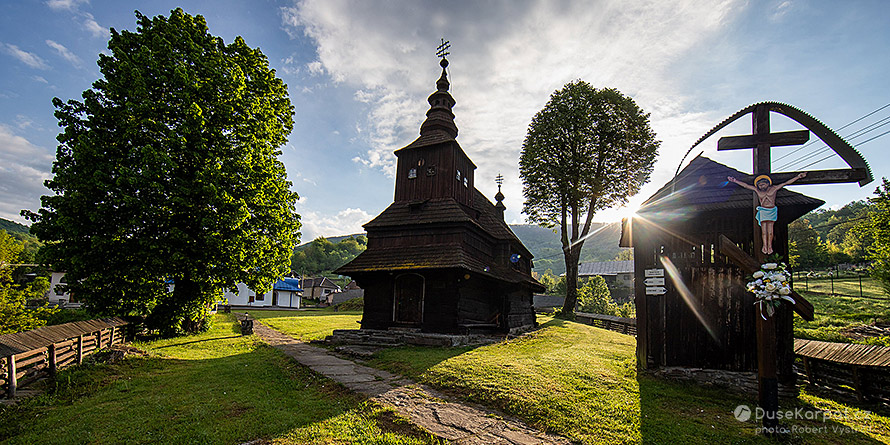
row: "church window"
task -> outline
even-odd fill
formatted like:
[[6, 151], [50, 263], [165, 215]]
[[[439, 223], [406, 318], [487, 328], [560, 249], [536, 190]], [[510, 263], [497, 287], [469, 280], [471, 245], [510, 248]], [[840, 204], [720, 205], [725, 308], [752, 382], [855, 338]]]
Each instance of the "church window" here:
[[456, 173], [456, 180], [460, 181], [461, 179], [461, 174], [460, 170], [457, 170]]
[[464, 187], [468, 187], [468, 178], [466, 177], [463, 178], [463, 183]]
[[417, 169], [415, 168], [410, 168], [408, 174], [408, 179], [415, 179], [417, 176]]
[[434, 176], [436, 173], [436, 166], [428, 166], [426, 169], [426, 175], [429, 176]]

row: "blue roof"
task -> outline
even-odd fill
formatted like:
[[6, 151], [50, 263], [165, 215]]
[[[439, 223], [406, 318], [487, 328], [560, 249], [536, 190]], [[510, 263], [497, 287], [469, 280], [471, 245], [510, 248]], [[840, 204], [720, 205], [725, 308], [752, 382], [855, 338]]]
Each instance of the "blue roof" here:
[[273, 288], [274, 290], [278, 290], [300, 292], [304, 291], [299, 286], [299, 280], [295, 278], [283, 278], [274, 283]]

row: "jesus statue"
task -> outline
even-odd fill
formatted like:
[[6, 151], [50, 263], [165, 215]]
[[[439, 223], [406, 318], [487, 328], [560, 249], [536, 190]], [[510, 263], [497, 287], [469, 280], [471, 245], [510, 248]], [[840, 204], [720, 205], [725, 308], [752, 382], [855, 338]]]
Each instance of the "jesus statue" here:
[[772, 242], [774, 235], [773, 231], [775, 222], [777, 219], [778, 213], [776, 205], [776, 197], [778, 190], [806, 176], [805, 172], [799, 174], [785, 182], [778, 185], [773, 185], [771, 178], [767, 175], [761, 175], [755, 178], [753, 186], [740, 181], [733, 177], [727, 177], [728, 181], [755, 192], [759, 200], [760, 205], [757, 208], [755, 218], [761, 226], [762, 244], [762, 254], [773, 254]]

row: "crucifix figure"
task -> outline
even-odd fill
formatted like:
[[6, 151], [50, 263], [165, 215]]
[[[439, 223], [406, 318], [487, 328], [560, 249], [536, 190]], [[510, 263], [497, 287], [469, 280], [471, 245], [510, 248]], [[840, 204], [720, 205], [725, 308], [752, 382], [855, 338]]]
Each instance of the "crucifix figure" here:
[[768, 255], [774, 253], [772, 245], [774, 236], [774, 224], [778, 217], [778, 210], [776, 206], [776, 197], [778, 190], [806, 176], [806, 172], [802, 172], [788, 180], [778, 185], [773, 185], [771, 178], [767, 175], [761, 175], [756, 178], [753, 186], [746, 183], [742, 182], [731, 176], [727, 177], [728, 181], [755, 192], [760, 204], [756, 208], [756, 219], [761, 228], [762, 246], [761, 252]]

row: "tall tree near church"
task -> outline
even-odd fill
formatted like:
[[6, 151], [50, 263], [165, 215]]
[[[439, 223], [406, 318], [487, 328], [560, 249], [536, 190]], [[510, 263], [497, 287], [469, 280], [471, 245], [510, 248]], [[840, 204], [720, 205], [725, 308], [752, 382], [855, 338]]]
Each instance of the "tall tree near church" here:
[[[166, 336], [201, 330], [207, 325], [208, 310], [224, 289], [243, 281], [257, 291], [267, 290], [288, 266], [290, 255], [299, 236], [299, 217], [295, 212], [296, 193], [292, 192], [279, 151], [293, 127], [293, 111], [284, 82], [278, 79], [260, 50], [249, 47], [240, 36], [229, 44], [209, 33], [204, 18], [175, 9], [168, 17], [149, 18], [137, 12], [137, 31], [112, 31], [108, 55], [100, 55], [98, 62], [102, 77], [83, 93], [83, 101], [53, 99], [61, 132], [52, 179], [45, 184], [55, 194], [43, 197], [40, 212], [22, 212], [34, 222], [32, 231], [47, 243], [47, 260], [57, 269], [66, 271], [68, 286], [94, 312], [105, 315], [134, 314], [147, 315], [149, 324]], [[166, 291], [170, 281], [175, 285], [172, 294]]]
[[572, 317], [577, 299], [578, 263], [582, 246], [589, 233], [593, 217], [598, 210], [624, 205], [649, 179], [659, 144], [649, 123], [649, 114], [643, 112], [632, 99], [612, 88], [598, 89], [579, 79], [567, 84], [561, 89], [553, 93], [544, 108], [533, 117], [522, 149], [520, 161], [520, 175], [524, 181], [524, 211], [530, 222], [547, 227], [559, 227], [566, 269], [567, 293], [562, 312], [563, 316]]

